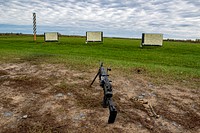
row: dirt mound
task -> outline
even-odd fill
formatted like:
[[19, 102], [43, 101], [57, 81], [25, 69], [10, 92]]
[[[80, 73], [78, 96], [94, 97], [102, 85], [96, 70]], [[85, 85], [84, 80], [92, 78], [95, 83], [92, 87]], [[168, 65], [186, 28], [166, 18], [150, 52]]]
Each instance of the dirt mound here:
[[[62, 64], [45, 64], [35, 65], [27, 63], [10, 63], [8, 64], [0, 64], [0, 132], [18, 132], [23, 133], [30, 132], [30, 133], [41, 132], [120, 132], [155, 133], [180, 133], [184, 132], [191, 133], [195, 133], [200, 132], [200, 91], [198, 88], [194, 89], [179, 83], [174, 83], [170, 85], [162, 84], [158, 85], [151, 83], [149, 79], [145, 78], [142, 74], [145, 70], [138, 68], [133, 75], [123, 76], [119, 73], [112, 71], [110, 75], [112, 81], [114, 95], [113, 100], [116, 105], [118, 112], [115, 124], [107, 124], [108, 116], [108, 109], [102, 108], [101, 104], [103, 96], [103, 90], [96, 81], [92, 87], [89, 86], [96, 73], [96, 70], [74, 70]], [[132, 99], [136, 98], [148, 101], [152, 106], [154, 111], [161, 117], [157, 118], [150, 116], [147, 109]]]

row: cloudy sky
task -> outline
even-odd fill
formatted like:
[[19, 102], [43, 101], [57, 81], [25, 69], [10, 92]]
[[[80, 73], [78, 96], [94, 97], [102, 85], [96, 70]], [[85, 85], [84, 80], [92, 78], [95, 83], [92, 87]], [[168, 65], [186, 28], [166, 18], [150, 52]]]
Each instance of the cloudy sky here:
[[163, 33], [165, 38], [193, 39], [200, 38], [200, 0], [136, 0], [138, 1], [130, 0], [0, 0], [0, 33], [5, 32], [15, 32], [32, 34], [32, 17], [34, 11], [36, 13], [37, 23], [37, 33], [41, 34], [45, 32], [49, 32], [54, 31], [69, 35], [85, 35], [85, 31], [104, 31], [104, 36], [117, 37], [141, 37], [141, 33]]

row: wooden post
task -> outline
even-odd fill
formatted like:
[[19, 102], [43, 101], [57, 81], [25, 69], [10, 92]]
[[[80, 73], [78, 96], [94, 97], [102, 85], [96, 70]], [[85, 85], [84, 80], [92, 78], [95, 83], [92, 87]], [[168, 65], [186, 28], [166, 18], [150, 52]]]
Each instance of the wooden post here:
[[36, 34], [34, 34], [34, 41], [36, 41]]

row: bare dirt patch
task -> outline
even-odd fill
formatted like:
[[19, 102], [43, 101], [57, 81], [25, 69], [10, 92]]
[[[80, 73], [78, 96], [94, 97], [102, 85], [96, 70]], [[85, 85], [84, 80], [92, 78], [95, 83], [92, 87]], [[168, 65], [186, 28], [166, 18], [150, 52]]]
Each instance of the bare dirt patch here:
[[[24, 63], [16, 63], [0, 64], [0, 132], [18, 132], [22, 133], [49, 132], [117, 132], [125, 132], [130, 133], [134, 132], [141, 133], [184, 133], [195, 133], [200, 132], [200, 91], [197, 85], [190, 88], [190, 85], [185, 86], [185, 83], [175, 82], [169, 85], [164, 83], [158, 85], [151, 82], [151, 78], [146, 78], [142, 73], [146, 71], [142, 69], [136, 69], [132, 75], [126, 76], [114, 71], [109, 74], [112, 81], [114, 95], [113, 100], [118, 110], [118, 114], [114, 124], [107, 124], [108, 116], [108, 109], [103, 108], [101, 104], [103, 96], [103, 91], [96, 80], [92, 88], [89, 86], [95, 75], [98, 68], [94, 70], [75, 70], [61, 64], [31, 64], [26, 62]], [[152, 106], [155, 112], [160, 116], [159, 118], [151, 117], [148, 111], [144, 107], [133, 100], [135, 98], [142, 99], [148, 101]]]

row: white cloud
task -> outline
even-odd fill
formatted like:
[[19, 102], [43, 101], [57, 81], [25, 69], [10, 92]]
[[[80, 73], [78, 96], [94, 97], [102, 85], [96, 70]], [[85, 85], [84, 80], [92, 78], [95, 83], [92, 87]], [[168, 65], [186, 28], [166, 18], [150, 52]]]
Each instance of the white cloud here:
[[[42, 27], [43, 26], [49, 26], [70, 27], [75, 29], [86, 30], [101, 30], [109, 33], [113, 35], [120, 36], [126, 36], [131, 37], [133, 36], [140, 37], [142, 32], [156, 32], [163, 33], [165, 37], [178, 38], [199, 38], [200, 32], [198, 29], [200, 28], [200, 18], [199, 14], [200, 10], [200, 2], [189, 0], [151, 0], [147, 1], [143, 0], [134, 1], [126, 0], [122, 1], [116, 0], [69, 0], [68, 1], [62, 0], [50, 0], [46, 1], [42, 0], [8, 0], [0, 3], [0, 24], [25, 25], [32, 25], [32, 13], [36, 11], [37, 17], [37, 25]], [[70, 33], [67, 30], [66, 33]]]

